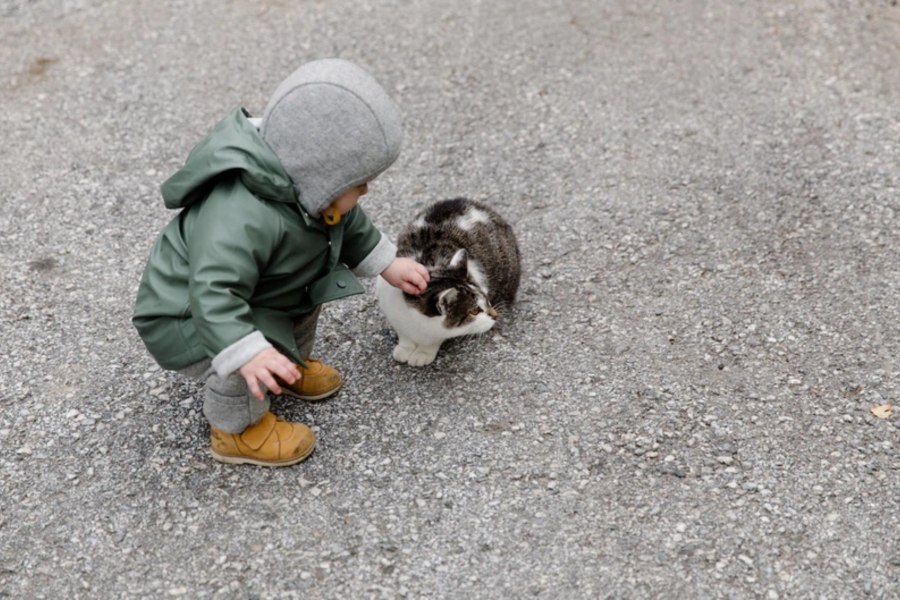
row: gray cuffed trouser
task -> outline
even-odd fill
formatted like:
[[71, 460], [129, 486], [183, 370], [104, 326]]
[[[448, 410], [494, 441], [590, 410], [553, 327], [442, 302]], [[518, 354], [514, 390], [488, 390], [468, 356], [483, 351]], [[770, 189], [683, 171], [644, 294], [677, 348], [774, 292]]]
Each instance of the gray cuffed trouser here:
[[[206, 359], [177, 371], [182, 374], [205, 382], [203, 412], [210, 424], [223, 432], [235, 434], [240, 433], [260, 420], [270, 408], [270, 401], [267, 393], [261, 401], [252, 395], [244, 377], [237, 371], [224, 378], [219, 376], [211, 365], [211, 359]], [[301, 357], [306, 358], [310, 357], [314, 344], [318, 318], [321, 311], [321, 306], [312, 311], [293, 320], [293, 333]], [[265, 386], [260, 382], [261, 389], [266, 392]]]

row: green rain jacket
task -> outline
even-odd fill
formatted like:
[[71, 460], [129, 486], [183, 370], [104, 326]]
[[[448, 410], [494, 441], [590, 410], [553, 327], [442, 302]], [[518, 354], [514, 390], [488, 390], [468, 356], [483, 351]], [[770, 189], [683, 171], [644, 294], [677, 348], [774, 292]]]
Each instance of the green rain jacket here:
[[240, 108], [223, 119], [191, 152], [184, 166], [161, 186], [166, 208], [183, 209], [163, 230], [152, 249], [139, 288], [133, 322], [150, 353], [163, 368], [177, 370], [207, 358], [213, 358], [257, 333], [302, 365], [292, 333], [292, 318], [313, 310], [317, 305], [365, 291], [351, 269], [362, 275], [375, 275], [386, 267], [396, 250], [358, 206], [333, 227], [309, 216], [297, 202], [297, 192], [278, 158]]

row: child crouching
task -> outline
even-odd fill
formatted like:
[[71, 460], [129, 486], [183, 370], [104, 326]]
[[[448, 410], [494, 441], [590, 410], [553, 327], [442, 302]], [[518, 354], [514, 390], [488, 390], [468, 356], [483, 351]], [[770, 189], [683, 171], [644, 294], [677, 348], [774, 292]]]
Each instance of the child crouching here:
[[139, 288], [133, 321], [150, 353], [161, 366], [205, 381], [203, 412], [211, 426], [212, 456], [222, 462], [284, 467], [304, 460], [315, 448], [315, 435], [306, 425], [284, 421], [271, 413], [266, 390], [314, 402], [335, 394], [344, 382], [338, 370], [311, 357], [318, 317], [323, 303], [365, 291], [356, 277], [382, 276], [391, 284], [415, 295], [426, 289], [427, 269], [413, 260], [396, 257], [396, 248], [373, 224], [357, 204], [369, 182], [395, 162], [401, 147], [402, 134], [399, 110], [379, 84], [361, 68], [344, 60], [330, 59], [305, 64], [278, 87], [259, 122], [242, 109], [233, 111], [193, 148], [184, 166], [161, 186], [166, 207], [183, 210], [164, 228], [152, 249]]

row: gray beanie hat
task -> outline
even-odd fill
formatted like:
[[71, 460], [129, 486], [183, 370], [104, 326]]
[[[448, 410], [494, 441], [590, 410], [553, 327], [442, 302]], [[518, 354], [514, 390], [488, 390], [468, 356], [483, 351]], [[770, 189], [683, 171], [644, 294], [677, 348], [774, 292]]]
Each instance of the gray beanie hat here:
[[388, 168], [398, 157], [402, 140], [402, 128], [399, 109], [375, 79], [360, 67], [342, 59], [326, 59], [312, 62], [301, 67], [280, 84], [269, 102], [262, 119], [259, 132], [278, 157], [297, 189], [299, 202], [310, 215], [316, 217], [345, 191], [367, 182]]

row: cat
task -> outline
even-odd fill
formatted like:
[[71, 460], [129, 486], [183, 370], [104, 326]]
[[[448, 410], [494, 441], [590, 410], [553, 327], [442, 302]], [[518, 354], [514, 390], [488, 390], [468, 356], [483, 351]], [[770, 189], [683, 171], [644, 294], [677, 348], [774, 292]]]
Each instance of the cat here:
[[394, 360], [413, 366], [424, 366], [433, 362], [442, 343], [453, 337], [482, 334], [494, 327], [499, 311], [507, 307], [515, 300], [521, 276], [520, 254], [516, 238], [510, 225], [495, 211], [481, 203], [463, 198], [437, 202], [416, 216], [399, 236], [397, 256], [411, 258], [426, 266], [431, 278], [425, 291], [419, 296], [410, 295], [390, 285], [380, 276], [376, 283], [376, 291], [381, 309], [398, 335], [398, 343], [393, 351]]

